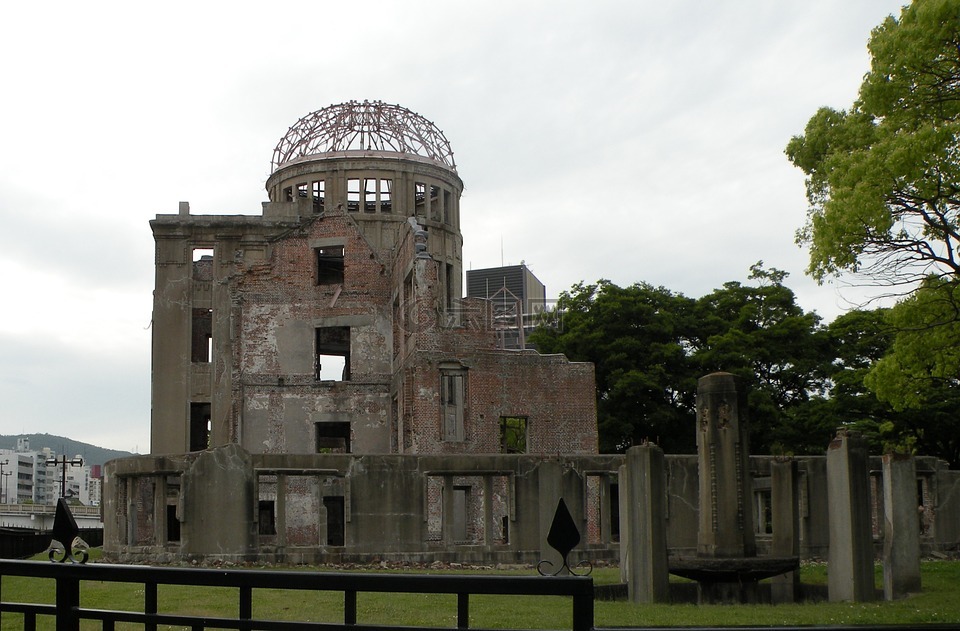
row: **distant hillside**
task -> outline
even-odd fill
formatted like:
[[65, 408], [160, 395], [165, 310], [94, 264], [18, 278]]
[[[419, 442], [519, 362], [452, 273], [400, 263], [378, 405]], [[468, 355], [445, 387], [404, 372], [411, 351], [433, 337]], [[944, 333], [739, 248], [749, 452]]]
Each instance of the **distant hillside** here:
[[16, 449], [18, 438], [28, 438], [30, 443], [30, 450], [39, 451], [46, 447], [56, 452], [58, 456], [65, 454], [69, 459], [79, 454], [84, 460], [85, 464], [89, 465], [102, 464], [112, 459], [134, 455], [129, 452], [103, 448], [61, 436], [46, 434], [21, 434], [19, 435], [0, 435], [0, 449]]

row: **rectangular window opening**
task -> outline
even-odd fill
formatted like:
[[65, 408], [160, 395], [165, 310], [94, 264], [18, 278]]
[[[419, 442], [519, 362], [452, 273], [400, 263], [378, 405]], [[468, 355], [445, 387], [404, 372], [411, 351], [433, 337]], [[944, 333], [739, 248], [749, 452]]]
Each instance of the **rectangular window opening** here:
[[283, 200], [287, 202], [293, 202], [293, 187], [287, 187], [283, 189]]
[[276, 526], [276, 505], [275, 500], [259, 500], [258, 505], [258, 535], [277, 535]]
[[317, 281], [317, 285], [336, 284], [342, 284], [344, 281], [344, 272], [345, 268], [344, 257], [344, 246], [327, 246], [316, 249]]
[[323, 503], [327, 513], [327, 537], [326, 542], [328, 546], [345, 546], [345, 505], [343, 496], [323, 496]]
[[464, 415], [465, 389], [465, 375], [461, 372], [446, 372], [441, 374], [441, 409], [443, 428], [443, 441], [459, 442], [465, 440]]
[[214, 250], [211, 248], [193, 248], [192, 253], [192, 279], [199, 281], [210, 281], [213, 277], [213, 268]]
[[191, 361], [195, 363], [209, 363], [212, 358], [212, 309], [204, 308], [194, 308], [192, 311], [192, 340]]
[[347, 181], [347, 210], [351, 212], [355, 212], [359, 211], [361, 198], [360, 179], [356, 178], [349, 178]]
[[190, 440], [189, 451], [199, 451], [207, 449], [210, 443], [211, 423], [211, 404], [208, 402], [190, 402]]
[[451, 216], [452, 218], [451, 192], [445, 189], [443, 191], [443, 219], [444, 223], [448, 225], [452, 225]]
[[309, 195], [308, 190], [308, 183], [305, 182], [297, 184], [297, 198], [308, 198]]
[[177, 516], [177, 506], [174, 504], [168, 504], [166, 507], [166, 540], [169, 542], [180, 542], [180, 522]]
[[376, 211], [377, 201], [377, 179], [365, 178], [363, 186], [364, 208], [364, 212], [368, 213], [372, 213]]
[[321, 213], [324, 211], [325, 203], [325, 181], [323, 180], [312, 182], [312, 195], [313, 209], [314, 213]]
[[425, 219], [427, 215], [426, 192], [426, 184], [422, 182], [415, 182], [414, 207], [414, 212], [415, 216], [420, 218]]
[[320, 422], [315, 424], [316, 432], [316, 453], [351, 453], [351, 427], [349, 422]]
[[501, 453], [510, 454], [522, 454], [527, 452], [527, 418], [515, 416], [500, 417], [500, 439]]
[[380, 212], [388, 213], [392, 212], [392, 179], [381, 179], [379, 182], [379, 196]]
[[350, 327], [321, 327], [316, 329], [316, 379], [323, 381], [350, 381]]

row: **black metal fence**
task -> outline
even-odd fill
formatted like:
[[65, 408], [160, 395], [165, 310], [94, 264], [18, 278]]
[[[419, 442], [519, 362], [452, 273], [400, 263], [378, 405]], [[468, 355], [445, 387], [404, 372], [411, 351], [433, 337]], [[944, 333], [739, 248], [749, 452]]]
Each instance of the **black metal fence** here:
[[[357, 618], [357, 594], [362, 592], [457, 594], [457, 629], [468, 628], [470, 595], [501, 595], [568, 596], [572, 598], [572, 630], [587, 631], [594, 626], [594, 588], [592, 578], [586, 577], [494, 576], [400, 574], [199, 569], [92, 564], [86, 565], [0, 560], [0, 598], [7, 578], [14, 576], [54, 579], [56, 587], [55, 604], [16, 603], [0, 600], [0, 617], [14, 614], [22, 616], [25, 631], [35, 631], [38, 617], [51, 616], [55, 618], [57, 631], [79, 631], [81, 620], [100, 620], [105, 631], [113, 631], [117, 623], [135, 623], [150, 631], [161, 625], [173, 625], [197, 630], [206, 628], [284, 630], [327, 629], [348, 627], [352, 629], [381, 629], [386, 627], [361, 623]], [[343, 624], [319, 624], [314, 622], [253, 619], [253, 592], [257, 589], [304, 590], [343, 592]], [[238, 616], [234, 618], [217, 618], [204, 616], [158, 612], [158, 585], [175, 585], [229, 587], [238, 589]], [[143, 585], [143, 611], [101, 610], [81, 607], [80, 593], [83, 580], [135, 584]]]

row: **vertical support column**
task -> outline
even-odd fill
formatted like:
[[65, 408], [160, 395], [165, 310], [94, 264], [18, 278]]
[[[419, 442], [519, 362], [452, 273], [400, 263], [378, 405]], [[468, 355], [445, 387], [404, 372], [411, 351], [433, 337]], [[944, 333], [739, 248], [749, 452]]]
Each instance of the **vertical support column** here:
[[830, 514], [829, 525], [829, 564], [828, 579], [829, 601], [869, 601], [875, 598], [871, 523], [868, 461], [865, 443], [860, 433], [841, 428], [827, 450], [827, 470], [828, 502]]
[[600, 500], [599, 511], [600, 531], [599, 536], [601, 544], [609, 544], [612, 540], [612, 526], [611, 487], [611, 480], [609, 475], [603, 475], [599, 477], [600, 487]]
[[449, 475], [443, 475], [442, 504], [442, 534], [443, 542], [448, 545], [453, 545], [455, 542], [455, 530], [454, 491], [453, 476]]
[[275, 522], [277, 542], [278, 547], [285, 547], [287, 530], [286, 525], [286, 500], [287, 478], [286, 474], [278, 473], [276, 477], [276, 489], [275, 512], [274, 518]]
[[167, 489], [166, 484], [166, 475], [162, 473], [155, 478], [153, 503], [153, 545], [162, 546], [166, 543], [167, 527], [166, 502]]
[[491, 546], [495, 540], [495, 525], [493, 522], [493, 475], [484, 475], [482, 484], [483, 496], [483, 514], [484, 520], [483, 541], [484, 545]]
[[920, 591], [921, 584], [920, 565], [920, 535], [918, 507], [916, 465], [913, 456], [896, 454], [885, 454], [882, 459], [884, 512], [884, 539], [883, 572], [884, 598], [890, 600], [905, 597], [908, 593]]
[[138, 544], [137, 529], [137, 504], [135, 494], [136, 495], [139, 478], [134, 476], [128, 476], [123, 479], [127, 489], [126, 498], [126, 544], [129, 546], [134, 546]]
[[[771, 554], [775, 557], [799, 557], [799, 537], [800, 529], [798, 503], [799, 497], [799, 478], [797, 461], [791, 459], [786, 460], [774, 460], [771, 464], [772, 539]], [[792, 603], [799, 601], [799, 575], [796, 570], [771, 578], [771, 591], [773, 603]]]
[[621, 568], [627, 567], [627, 581], [630, 600], [635, 603], [669, 602], [669, 584], [664, 499], [664, 458], [662, 450], [655, 445], [646, 444], [628, 449], [620, 480], [621, 514], [624, 518], [626, 527], [621, 529]]
[[[547, 539], [559, 500], [563, 498], [563, 472], [560, 463], [554, 460], [545, 460], [538, 466], [539, 524], [539, 542], [541, 562], [546, 561], [553, 570], [562, 568], [564, 560], [561, 554], [548, 544]], [[566, 501], [568, 508], [572, 505], [572, 501]]]

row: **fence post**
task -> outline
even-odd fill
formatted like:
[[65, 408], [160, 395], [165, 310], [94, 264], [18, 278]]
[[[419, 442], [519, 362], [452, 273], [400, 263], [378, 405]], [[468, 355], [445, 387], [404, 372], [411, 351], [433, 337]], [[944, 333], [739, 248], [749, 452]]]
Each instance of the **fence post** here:
[[458, 593], [457, 621], [458, 629], [465, 629], [469, 628], [469, 593]]
[[593, 629], [594, 625], [594, 593], [592, 581], [591, 581], [587, 590], [581, 593], [578, 593], [573, 596], [573, 631], [589, 631]]
[[56, 590], [56, 631], [79, 631], [79, 578], [66, 575], [62, 575], [55, 578]]

